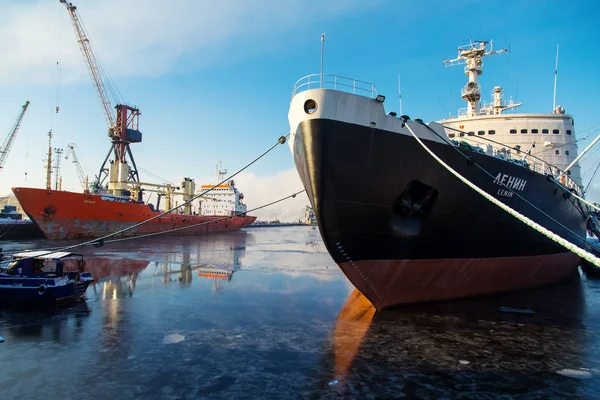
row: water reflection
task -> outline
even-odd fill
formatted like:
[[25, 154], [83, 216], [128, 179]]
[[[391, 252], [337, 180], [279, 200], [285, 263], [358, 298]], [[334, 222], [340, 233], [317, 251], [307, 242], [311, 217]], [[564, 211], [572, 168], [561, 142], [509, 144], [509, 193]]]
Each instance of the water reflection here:
[[[510, 381], [510, 392], [515, 395], [536, 392], [543, 396], [561, 396], [574, 397], [585, 384], [580, 381], [561, 377], [557, 372], [568, 370], [600, 372], [599, 344], [590, 342], [582, 321], [586, 312], [581, 280], [575, 280], [537, 290], [456, 302], [413, 306], [378, 313], [358, 291], [354, 290], [339, 313], [329, 346], [334, 364], [330, 378], [340, 381], [335, 390], [350, 397], [359, 395], [366, 382], [378, 382], [376, 396], [389, 396], [408, 393], [430, 397], [459, 396], [506, 391], [507, 381]], [[534, 315], [502, 311], [512, 309], [533, 309]]]
[[125, 258], [86, 257], [86, 269], [91, 273], [94, 278], [94, 282], [88, 290], [88, 298], [90, 289], [94, 293], [95, 297], [103, 299], [118, 299], [132, 296], [135, 290], [137, 280], [140, 272], [146, 268], [149, 263], [144, 260]]
[[247, 232], [239, 232], [238, 234], [212, 238], [212, 241], [193, 241], [187, 240], [178, 242], [175, 252], [167, 252], [162, 257], [162, 261], [153, 263], [154, 275], [162, 277], [163, 286], [167, 286], [178, 281], [181, 288], [190, 288], [195, 274], [202, 280], [209, 280], [213, 283], [212, 292], [220, 292], [233, 277], [233, 273], [241, 267], [246, 249]]
[[26, 312], [10, 310], [0, 310], [0, 326], [2, 329], [4, 338], [9, 342], [14, 338], [18, 338], [19, 341], [30, 342], [50, 341], [62, 344], [73, 344], [86, 339], [83, 335], [83, 328], [85, 321], [90, 317], [90, 310], [87, 304], [81, 303], [75, 306], [67, 308], [42, 311]]

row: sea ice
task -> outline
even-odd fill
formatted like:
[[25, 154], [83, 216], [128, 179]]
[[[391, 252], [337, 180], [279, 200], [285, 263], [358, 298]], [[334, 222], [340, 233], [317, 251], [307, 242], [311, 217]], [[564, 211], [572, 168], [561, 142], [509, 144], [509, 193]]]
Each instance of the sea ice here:
[[177, 334], [170, 334], [166, 336], [165, 336], [163, 340], [163, 344], [172, 344], [181, 342], [185, 340], [185, 338], [183, 335]]

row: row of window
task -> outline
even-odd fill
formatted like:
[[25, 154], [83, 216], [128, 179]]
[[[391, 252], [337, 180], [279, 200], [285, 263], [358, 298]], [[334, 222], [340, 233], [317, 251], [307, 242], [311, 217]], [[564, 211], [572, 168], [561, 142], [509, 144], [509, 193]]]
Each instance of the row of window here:
[[[470, 131], [468, 132], [460, 132], [458, 137], [471, 136], [475, 136], [475, 131]], [[531, 134], [538, 134], [540, 130], [536, 129], [531, 129]], [[495, 130], [488, 130], [486, 134], [493, 135], [496, 133]], [[528, 134], [528, 129], [520, 129], [521, 134]], [[477, 131], [477, 135], [485, 135], [487, 131]], [[509, 134], [517, 134], [517, 129], [511, 129]], [[549, 134], [549, 129], [542, 129], [542, 134]], [[551, 131], [554, 134], [559, 134], [561, 130], [555, 129]], [[448, 134], [449, 138], [454, 138], [457, 134], [452, 133]], [[571, 135], [573, 131], [569, 130], [565, 130], [567, 135]]]
[[[464, 137], [465, 135], [470, 136], [474, 136], [475, 134], [475, 132], [471, 131], [469, 132], [460, 132], [459, 135], [460, 137]], [[496, 133], [495, 130], [490, 130], [487, 132], [489, 135], [493, 135]], [[485, 135], [486, 133], [485, 131], [479, 131], [478, 130], [477, 135]], [[454, 138], [456, 135], [453, 133], [451, 133], [447, 135], [450, 138]]]
[[[531, 134], [537, 134], [539, 133], [539, 129], [531, 129]], [[528, 129], [521, 129], [520, 132], [522, 134], [526, 134], [528, 133]], [[561, 130], [557, 129], [553, 129], [552, 132], [554, 134], [559, 134]], [[549, 129], [542, 129], [542, 134], [549, 134]], [[517, 133], [517, 129], [511, 129], [509, 134], [515, 134]], [[572, 130], [566, 130], [566, 131], [567, 136], [572, 134]]]

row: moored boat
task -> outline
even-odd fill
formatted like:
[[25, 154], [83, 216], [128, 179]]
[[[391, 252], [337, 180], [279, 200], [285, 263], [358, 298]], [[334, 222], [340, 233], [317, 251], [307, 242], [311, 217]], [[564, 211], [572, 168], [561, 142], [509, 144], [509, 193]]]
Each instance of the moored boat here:
[[[582, 195], [572, 117], [559, 107], [551, 114], [512, 114], [508, 117], [501, 112], [517, 106], [502, 104], [498, 96], [490, 107], [481, 107], [477, 78], [482, 72], [482, 57], [493, 53], [486, 42], [477, 42], [459, 50], [459, 62], [464, 63], [469, 82], [463, 90], [463, 97], [468, 103], [467, 112], [456, 120], [426, 123], [384, 111], [385, 98], [369, 83], [333, 75], [313, 75], [300, 79], [294, 88], [289, 113], [291, 134], [289, 142], [297, 169], [313, 207], [321, 234], [330, 254], [351, 282], [379, 309], [399, 304], [441, 300], [509, 291], [547, 284], [565, 278], [576, 271], [580, 258], [503, 210], [464, 183], [449, 171], [449, 167], [493, 198], [572, 243], [584, 248], [589, 208], [570, 193]], [[514, 139], [517, 129], [522, 139], [528, 131], [550, 142], [539, 147], [553, 150], [546, 153], [522, 146]], [[484, 144], [477, 142], [489, 137]]]
[[[126, 196], [115, 196], [104, 194], [84, 193], [19, 187], [12, 190], [29, 217], [41, 230], [47, 238], [61, 240], [95, 238], [124, 229], [147, 220], [162, 213], [153, 206]], [[224, 199], [202, 198], [202, 211], [209, 215], [199, 214], [190, 207], [185, 207], [181, 213], [171, 212], [119, 235], [123, 237], [177, 230], [176, 234], [195, 234], [213, 232], [235, 231], [255, 221], [256, 217], [245, 215], [246, 206], [241, 202], [240, 194], [231, 182], [230, 184], [217, 187], [215, 192]], [[232, 199], [225, 199], [230, 192]]]
[[14, 254], [10, 259], [2, 260], [0, 253], [0, 307], [16, 307], [24, 305], [51, 305], [63, 302], [81, 300], [85, 298], [85, 292], [93, 279], [90, 273], [85, 271], [85, 262], [82, 255], [66, 252], [59, 252], [49, 253], [45, 251], [36, 251]]

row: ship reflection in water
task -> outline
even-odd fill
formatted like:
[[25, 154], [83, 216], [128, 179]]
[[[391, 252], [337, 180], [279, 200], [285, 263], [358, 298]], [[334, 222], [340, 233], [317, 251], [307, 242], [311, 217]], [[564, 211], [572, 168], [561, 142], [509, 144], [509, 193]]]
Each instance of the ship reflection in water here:
[[[600, 341], [596, 336], [598, 330], [597, 311], [587, 308], [598, 304], [597, 295], [593, 295], [593, 305], [587, 305], [582, 285], [591, 284], [575, 279], [547, 288], [504, 295], [453, 302], [410, 306], [379, 313], [360, 292], [354, 290], [340, 312], [330, 339], [328, 360], [334, 362], [331, 386], [335, 386], [336, 393], [351, 398], [361, 397], [366, 391], [379, 397], [390, 398], [403, 394], [424, 398], [496, 398], [501, 395], [510, 398], [524, 396], [528, 398], [599, 398], [600, 390], [597, 380], [600, 375]], [[594, 293], [600, 289], [594, 282]]]
[[329, 257], [317, 232], [309, 227], [278, 227], [196, 237], [167, 237], [84, 250], [88, 268], [97, 281], [87, 290], [88, 303], [44, 313], [0, 310], [0, 334], [6, 341], [0, 344], [0, 390], [3, 398], [68, 397], [81, 392], [87, 398], [370, 398], [564, 398], [600, 398], [600, 282], [577, 279], [545, 289], [464, 301], [404, 307], [379, 313], [348, 282]]

